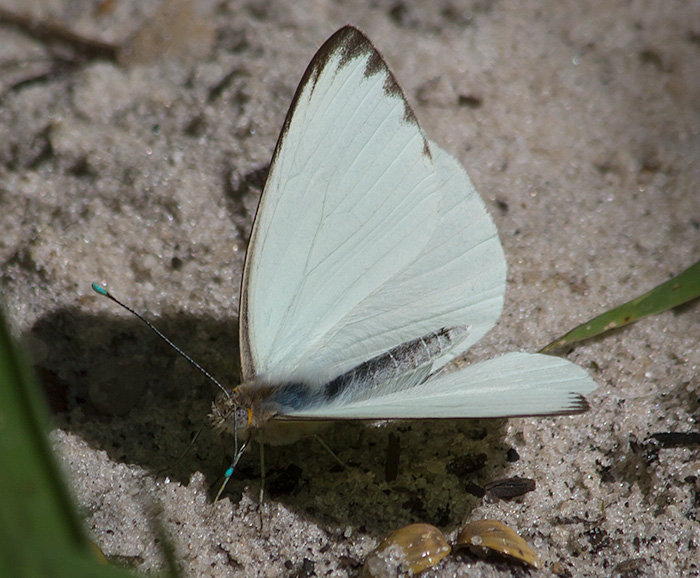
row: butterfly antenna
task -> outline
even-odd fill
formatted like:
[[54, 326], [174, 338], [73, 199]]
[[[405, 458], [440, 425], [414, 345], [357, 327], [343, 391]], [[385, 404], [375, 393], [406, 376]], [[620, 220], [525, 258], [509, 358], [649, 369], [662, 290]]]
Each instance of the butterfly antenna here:
[[108, 291], [96, 283], [92, 283], [92, 289], [100, 295], [108, 298], [135, 316], [144, 323], [159, 337], [194, 367], [198, 370], [221, 390], [228, 398], [230, 395], [220, 382], [186, 353], [168, 338], [150, 322], [137, 312], [116, 298]]

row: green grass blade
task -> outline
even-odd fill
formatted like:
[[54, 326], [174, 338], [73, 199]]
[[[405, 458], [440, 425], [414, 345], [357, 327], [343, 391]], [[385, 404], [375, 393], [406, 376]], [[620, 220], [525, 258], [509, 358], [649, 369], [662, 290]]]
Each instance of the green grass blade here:
[[0, 319], [0, 495], [4, 521], [41, 541], [50, 539], [60, 545], [74, 549], [88, 549], [88, 544], [46, 437], [48, 430], [48, 416], [29, 365], [13, 342], [4, 319]]
[[85, 535], [46, 436], [49, 422], [47, 411], [30, 367], [13, 340], [0, 308], [0, 575], [16, 578], [76, 578], [125, 578], [134, 576], [121, 569], [99, 563]]
[[657, 314], [687, 302], [700, 296], [700, 260], [693, 265], [675, 277], [640, 296], [594, 318], [578, 326], [569, 332], [542, 348], [539, 352], [544, 353], [556, 348], [596, 336], [610, 330], [618, 328], [651, 315]]

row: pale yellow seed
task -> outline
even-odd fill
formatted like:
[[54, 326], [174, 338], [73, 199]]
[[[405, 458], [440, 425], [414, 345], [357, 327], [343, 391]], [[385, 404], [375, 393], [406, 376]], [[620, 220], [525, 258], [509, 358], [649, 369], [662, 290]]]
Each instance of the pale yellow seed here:
[[367, 558], [363, 566], [362, 578], [387, 578], [396, 576], [398, 570], [411, 573], [416, 575], [437, 564], [450, 553], [451, 547], [440, 530], [432, 525], [419, 523], [406, 526], [391, 533]]
[[466, 525], [459, 533], [454, 547], [470, 547], [477, 554], [485, 550], [514, 558], [535, 568], [539, 568], [539, 561], [536, 553], [515, 531], [496, 520], [479, 520]]

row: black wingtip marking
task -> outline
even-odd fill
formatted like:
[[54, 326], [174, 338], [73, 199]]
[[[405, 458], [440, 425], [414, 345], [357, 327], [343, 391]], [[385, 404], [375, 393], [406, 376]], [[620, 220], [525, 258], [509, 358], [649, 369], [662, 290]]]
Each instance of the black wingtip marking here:
[[584, 396], [580, 394], [574, 394], [574, 401], [572, 405], [572, 409], [570, 413], [575, 414], [584, 413], [590, 409], [590, 404]]
[[570, 402], [569, 406], [559, 411], [541, 414], [532, 414], [532, 417], [551, 417], [575, 415], [581, 414], [586, 412], [590, 409], [590, 405], [586, 398], [582, 395], [577, 393], [571, 392], [570, 395]]
[[[343, 67], [355, 59], [369, 56], [364, 73], [366, 78], [382, 73], [385, 77], [384, 91], [387, 96], [398, 99], [404, 104], [404, 122], [414, 124], [422, 134], [417, 118], [403, 91], [380, 53], [365, 34], [353, 26], [347, 25], [334, 33], [321, 47], [313, 58], [301, 82], [298, 91], [308, 82], [316, 83], [320, 73], [334, 55], [340, 54], [339, 68]], [[426, 154], [432, 158], [428, 143], [424, 136]]]
[[590, 404], [584, 396], [580, 394], [571, 392], [571, 398], [570, 405], [566, 408], [560, 411], [542, 415], [550, 416], [561, 416], [581, 414], [587, 412], [590, 408]]
[[382, 56], [365, 34], [349, 24], [334, 33], [318, 50], [307, 67], [296, 90], [279, 136], [270, 166], [273, 167], [287, 133], [300, 97], [307, 85], [311, 84], [313, 90], [323, 70], [333, 58], [339, 56], [339, 68], [343, 67], [354, 60], [369, 54], [369, 58], [364, 72], [365, 78], [377, 74], [385, 74], [384, 92], [387, 96], [401, 101], [404, 108], [403, 121], [412, 124], [419, 130], [424, 142], [424, 154], [432, 161], [432, 154], [429, 144], [403, 91], [388, 67]]

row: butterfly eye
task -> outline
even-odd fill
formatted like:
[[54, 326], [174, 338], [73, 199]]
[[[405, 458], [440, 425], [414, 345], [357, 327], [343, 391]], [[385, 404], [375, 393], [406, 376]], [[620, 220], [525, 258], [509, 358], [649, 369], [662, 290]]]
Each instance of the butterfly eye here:
[[231, 417], [233, 418], [234, 426], [236, 430], [246, 429], [249, 427], [252, 421], [252, 409], [240, 406], [236, 406], [233, 410]]
[[239, 398], [237, 390], [234, 390], [233, 395], [225, 393], [220, 394], [216, 399], [212, 407], [212, 411], [210, 417], [212, 425], [219, 431], [227, 431], [234, 435], [240, 430], [246, 429], [251, 426], [253, 417], [253, 411], [248, 402]]

